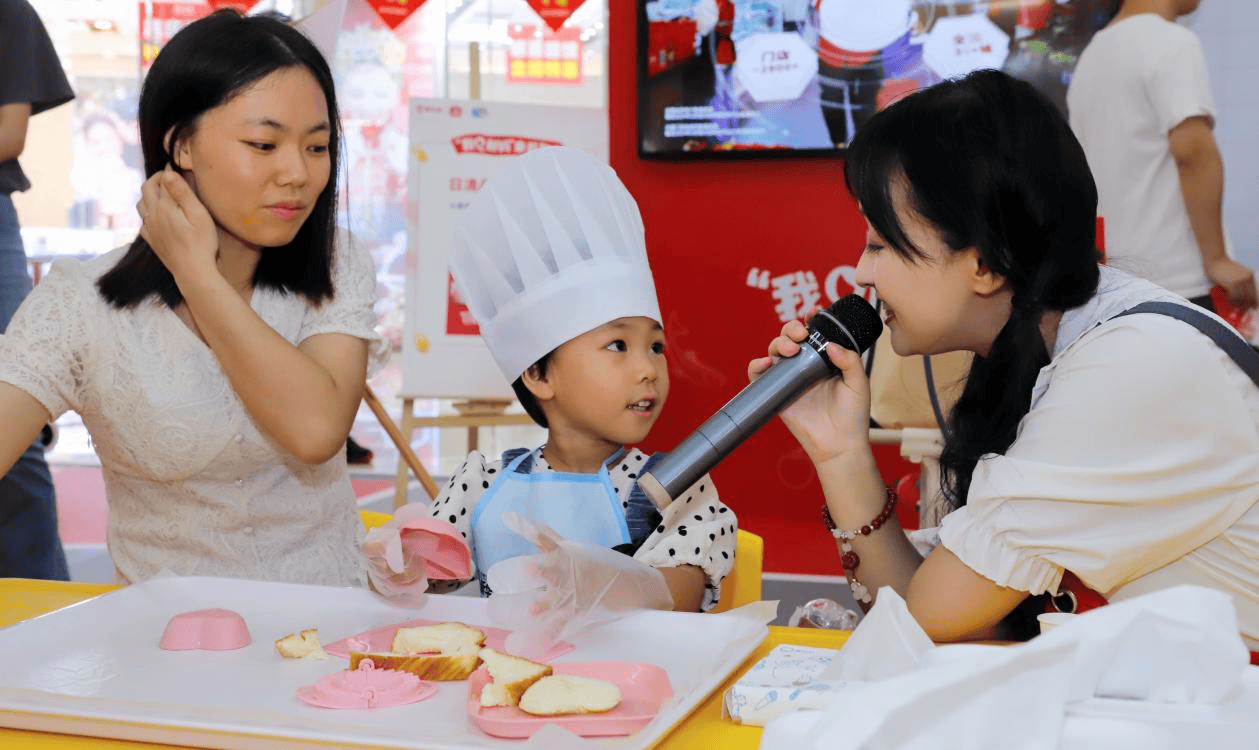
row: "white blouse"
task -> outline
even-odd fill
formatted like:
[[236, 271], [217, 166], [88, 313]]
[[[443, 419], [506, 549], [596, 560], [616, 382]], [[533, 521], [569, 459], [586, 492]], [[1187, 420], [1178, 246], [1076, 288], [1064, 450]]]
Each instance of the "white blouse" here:
[[1139, 302], [1154, 299], [1187, 303], [1159, 287], [1104, 266], [1097, 296], [1084, 306], [1063, 314], [1051, 363], [1043, 368], [1034, 387], [1031, 408], [1006, 454], [984, 456], [974, 471], [967, 504], [943, 518], [940, 541], [970, 567], [1000, 585], [1031, 592], [1056, 591], [1065, 569], [1112, 601], [1188, 582], [1232, 593], [1243, 634], [1253, 650], [1259, 640], [1259, 390], [1213, 341], [1184, 322], [1153, 313], [1107, 320]]
[[[171, 310], [152, 297], [125, 311], [112, 307], [99, 295], [94, 282], [122, 258], [124, 247], [88, 261], [60, 260], [23, 303], [0, 341], [0, 379], [32, 395], [55, 417], [70, 409], [80, 413], [102, 465], [109, 506], [107, 540], [118, 582], [133, 582], [161, 574], [220, 576], [335, 585], [361, 585], [366, 581], [357, 545], [362, 529], [343, 453], [320, 465], [306, 465], [266, 437], [253, 422], [212, 352]], [[375, 272], [366, 251], [340, 249], [335, 257], [333, 280], [336, 297], [315, 308], [301, 297], [257, 288], [250, 306], [265, 322], [295, 346], [314, 334], [343, 333], [370, 341], [377, 356], [384, 344], [374, 329]]]

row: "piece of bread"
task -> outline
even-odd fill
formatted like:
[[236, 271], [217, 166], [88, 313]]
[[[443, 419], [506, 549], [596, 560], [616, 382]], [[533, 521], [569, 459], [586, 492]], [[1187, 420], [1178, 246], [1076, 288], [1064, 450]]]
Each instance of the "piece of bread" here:
[[471, 653], [476, 654], [484, 644], [485, 636], [483, 631], [460, 622], [445, 622], [436, 624], [397, 628], [389, 651], [400, 654], [436, 651], [446, 655]]
[[504, 706], [515, 706], [528, 688], [540, 679], [552, 673], [552, 668], [548, 665], [512, 655], [503, 653], [487, 647], [481, 650], [480, 655], [492, 680], [482, 688], [480, 702], [483, 707]]
[[317, 628], [303, 630], [298, 633], [289, 634], [275, 641], [276, 650], [285, 658], [298, 659], [324, 659], [329, 658], [322, 646], [317, 635]]
[[567, 674], [547, 676], [534, 682], [521, 696], [518, 706], [520, 710], [533, 715], [588, 714], [606, 712], [616, 707], [622, 701], [619, 687], [614, 683], [596, 678]]
[[362, 659], [369, 659], [376, 668], [406, 671], [424, 680], [449, 681], [466, 679], [480, 664], [479, 652], [485, 639], [484, 631], [458, 621], [399, 628], [395, 631], [390, 652], [350, 651], [350, 669], [357, 669]]
[[411, 673], [423, 680], [442, 681], [453, 681], [466, 679], [480, 665], [480, 657], [477, 652], [444, 654], [437, 652], [394, 653], [388, 652], [365, 652], [351, 651], [350, 656], [350, 669], [357, 669], [364, 659], [369, 659], [375, 668], [400, 670]]

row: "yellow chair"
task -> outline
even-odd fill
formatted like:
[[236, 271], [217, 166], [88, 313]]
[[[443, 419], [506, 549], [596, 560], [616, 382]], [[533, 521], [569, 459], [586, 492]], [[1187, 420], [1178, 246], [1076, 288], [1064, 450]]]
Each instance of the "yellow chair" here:
[[365, 529], [368, 530], [382, 525], [392, 518], [391, 514], [365, 510], [360, 510], [359, 513], [362, 519]]
[[763, 538], [740, 528], [737, 532], [735, 566], [723, 582], [721, 595], [713, 612], [722, 612], [762, 599], [763, 558]]

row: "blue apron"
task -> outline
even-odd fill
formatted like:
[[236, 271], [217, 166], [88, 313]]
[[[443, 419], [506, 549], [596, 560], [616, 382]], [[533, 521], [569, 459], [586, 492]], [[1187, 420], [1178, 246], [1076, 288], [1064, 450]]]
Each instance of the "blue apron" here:
[[[597, 474], [562, 472], [517, 473], [517, 467], [533, 454], [527, 451], [508, 464], [485, 492], [473, 513], [471, 522], [474, 558], [483, 593], [486, 593], [485, 576], [490, 566], [502, 560], [538, 552], [537, 547], [506, 527], [501, 520], [504, 512], [515, 511], [528, 521], [545, 523], [566, 539], [594, 544], [609, 548], [631, 542], [623, 509], [610, 480], [606, 461]], [[619, 451], [609, 461], [622, 456]]]

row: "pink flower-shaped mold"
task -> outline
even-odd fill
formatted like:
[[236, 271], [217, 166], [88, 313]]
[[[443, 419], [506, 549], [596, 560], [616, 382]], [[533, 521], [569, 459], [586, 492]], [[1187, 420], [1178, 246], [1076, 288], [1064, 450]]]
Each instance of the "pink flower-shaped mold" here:
[[298, 698], [306, 703], [320, 708], [341, 709], [359, 709], [382, 708], [413, 703], [426, 699], [436, 692], [437, 686], [431, 682], [423, 681], [413, 674], [399, 670], [377, 669], [370, 659], [363, 659], [356, 670], [347, 670], [320, 677], [313, 686], [300, 687], [297, 691]]
[[213, 608], [177, 614], [169, 621], [160, 642], [160, 648], [167, 650], [233, 650], [245, 647], [251, 643], [251, 637], [244, 619], [234, 611], [218, 608]]

